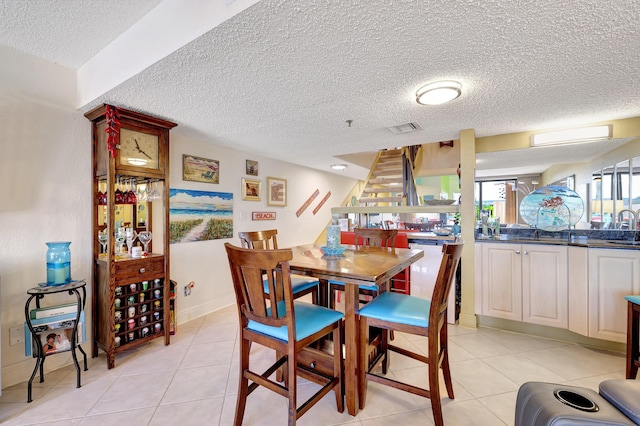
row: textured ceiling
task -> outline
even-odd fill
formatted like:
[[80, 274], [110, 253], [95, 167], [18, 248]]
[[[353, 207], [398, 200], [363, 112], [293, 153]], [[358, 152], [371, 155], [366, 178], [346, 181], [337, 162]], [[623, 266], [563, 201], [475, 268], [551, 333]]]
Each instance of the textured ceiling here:
[[[325, 170], [329, 165], [360, 152], [459, 138], [459, 130], [473, 128], [478, 137], [640, 116], [640, 1], [520, 1], [508, 0], [362, 1], [262, 0], [226, 21], [80, 108], [84, 110], [105, 102], [158, 115], [180, 123], [174, 132], [191, 135], [216, 144]], [[0, 0], [0, 43], [76, 69], [160, 1], [86, 1]], [[462, 97], [438, 108], [417, 105], [414, 92], [426, 82], [452, 78], [464, 84]], [[394, 136], [386, 127], [410, 122], [418, 122], [425, 130]], [[570, 150], [559, 157], [548, 153], [542, 164], [578, 160]], [[366, 169], [353, 166], [344, 173], [356, 177], [366, 177]], [[512, 160], [501, 154], [496, 165], [516, 165], [517, 154]], [[533, 157], [526, 154], [517, 160], [523, 165]]]

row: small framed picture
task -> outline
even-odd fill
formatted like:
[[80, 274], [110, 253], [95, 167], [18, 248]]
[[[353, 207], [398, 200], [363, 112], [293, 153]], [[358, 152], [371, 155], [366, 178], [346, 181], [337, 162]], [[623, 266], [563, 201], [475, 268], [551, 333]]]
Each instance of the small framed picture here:
[[183, 154], [183, 180], [190, 181], [219, 184], [219, 161], [190, 155]]
[[256, 161], [250, 160], [246, 160], [246, 174], [249, 175], [254, 176], [258, 176], [258, 162]]
[[273, 177], [267, 177], [267, 204], [271, 206], [287, 206], [287, 180]]
[[251, 201], [261, 201], [260, 195], [261, 191], [261, 181], [252, 179], [242, 178], [242, 200]]

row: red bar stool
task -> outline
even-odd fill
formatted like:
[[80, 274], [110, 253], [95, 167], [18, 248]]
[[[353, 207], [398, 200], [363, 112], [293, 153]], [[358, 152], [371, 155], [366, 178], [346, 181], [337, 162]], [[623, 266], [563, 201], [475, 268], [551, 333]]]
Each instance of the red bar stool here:
[[640, 365], [640, 295], [632, 295], [630, 296], [625, 296], [625, 298], [628, 302], [627, 337], [626, 371], [626, 379], [635, 379]]

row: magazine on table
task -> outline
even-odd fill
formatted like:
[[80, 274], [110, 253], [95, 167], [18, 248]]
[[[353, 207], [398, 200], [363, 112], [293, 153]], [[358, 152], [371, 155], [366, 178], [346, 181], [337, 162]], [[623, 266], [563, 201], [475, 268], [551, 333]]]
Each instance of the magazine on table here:
[[[25, 356], [37, 356], [37, 351], [33, 350], [34, 345], [38, 343], [43, 350], [43, 354], [47, 355], [71, 350], [72, 335], [75, 325], [76, 313], [71, 313], [50, 317], [32, 320], [31, 324], [37, 336], [37, 340], [32, 337], [29, 328], [25, 322]], [[86, 336], [86, 327], [84, 317], [84, 311], [81, 310], [76, 341], [76, 344], [84, 343]]]

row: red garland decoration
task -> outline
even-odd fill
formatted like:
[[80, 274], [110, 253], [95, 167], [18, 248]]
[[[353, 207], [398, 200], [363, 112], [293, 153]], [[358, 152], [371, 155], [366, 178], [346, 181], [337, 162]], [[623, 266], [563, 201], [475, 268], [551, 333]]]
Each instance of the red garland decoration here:
[[108, 149], [112, 157], [116, 158], [116, 147], [117, 137], [119, 133], [121, 124], [118, 118], [120, 118], [120, 114], [117, 108], [106, 104], [106, 121], [107, 127], [105, 130], [108, 136], [106, 141]]

